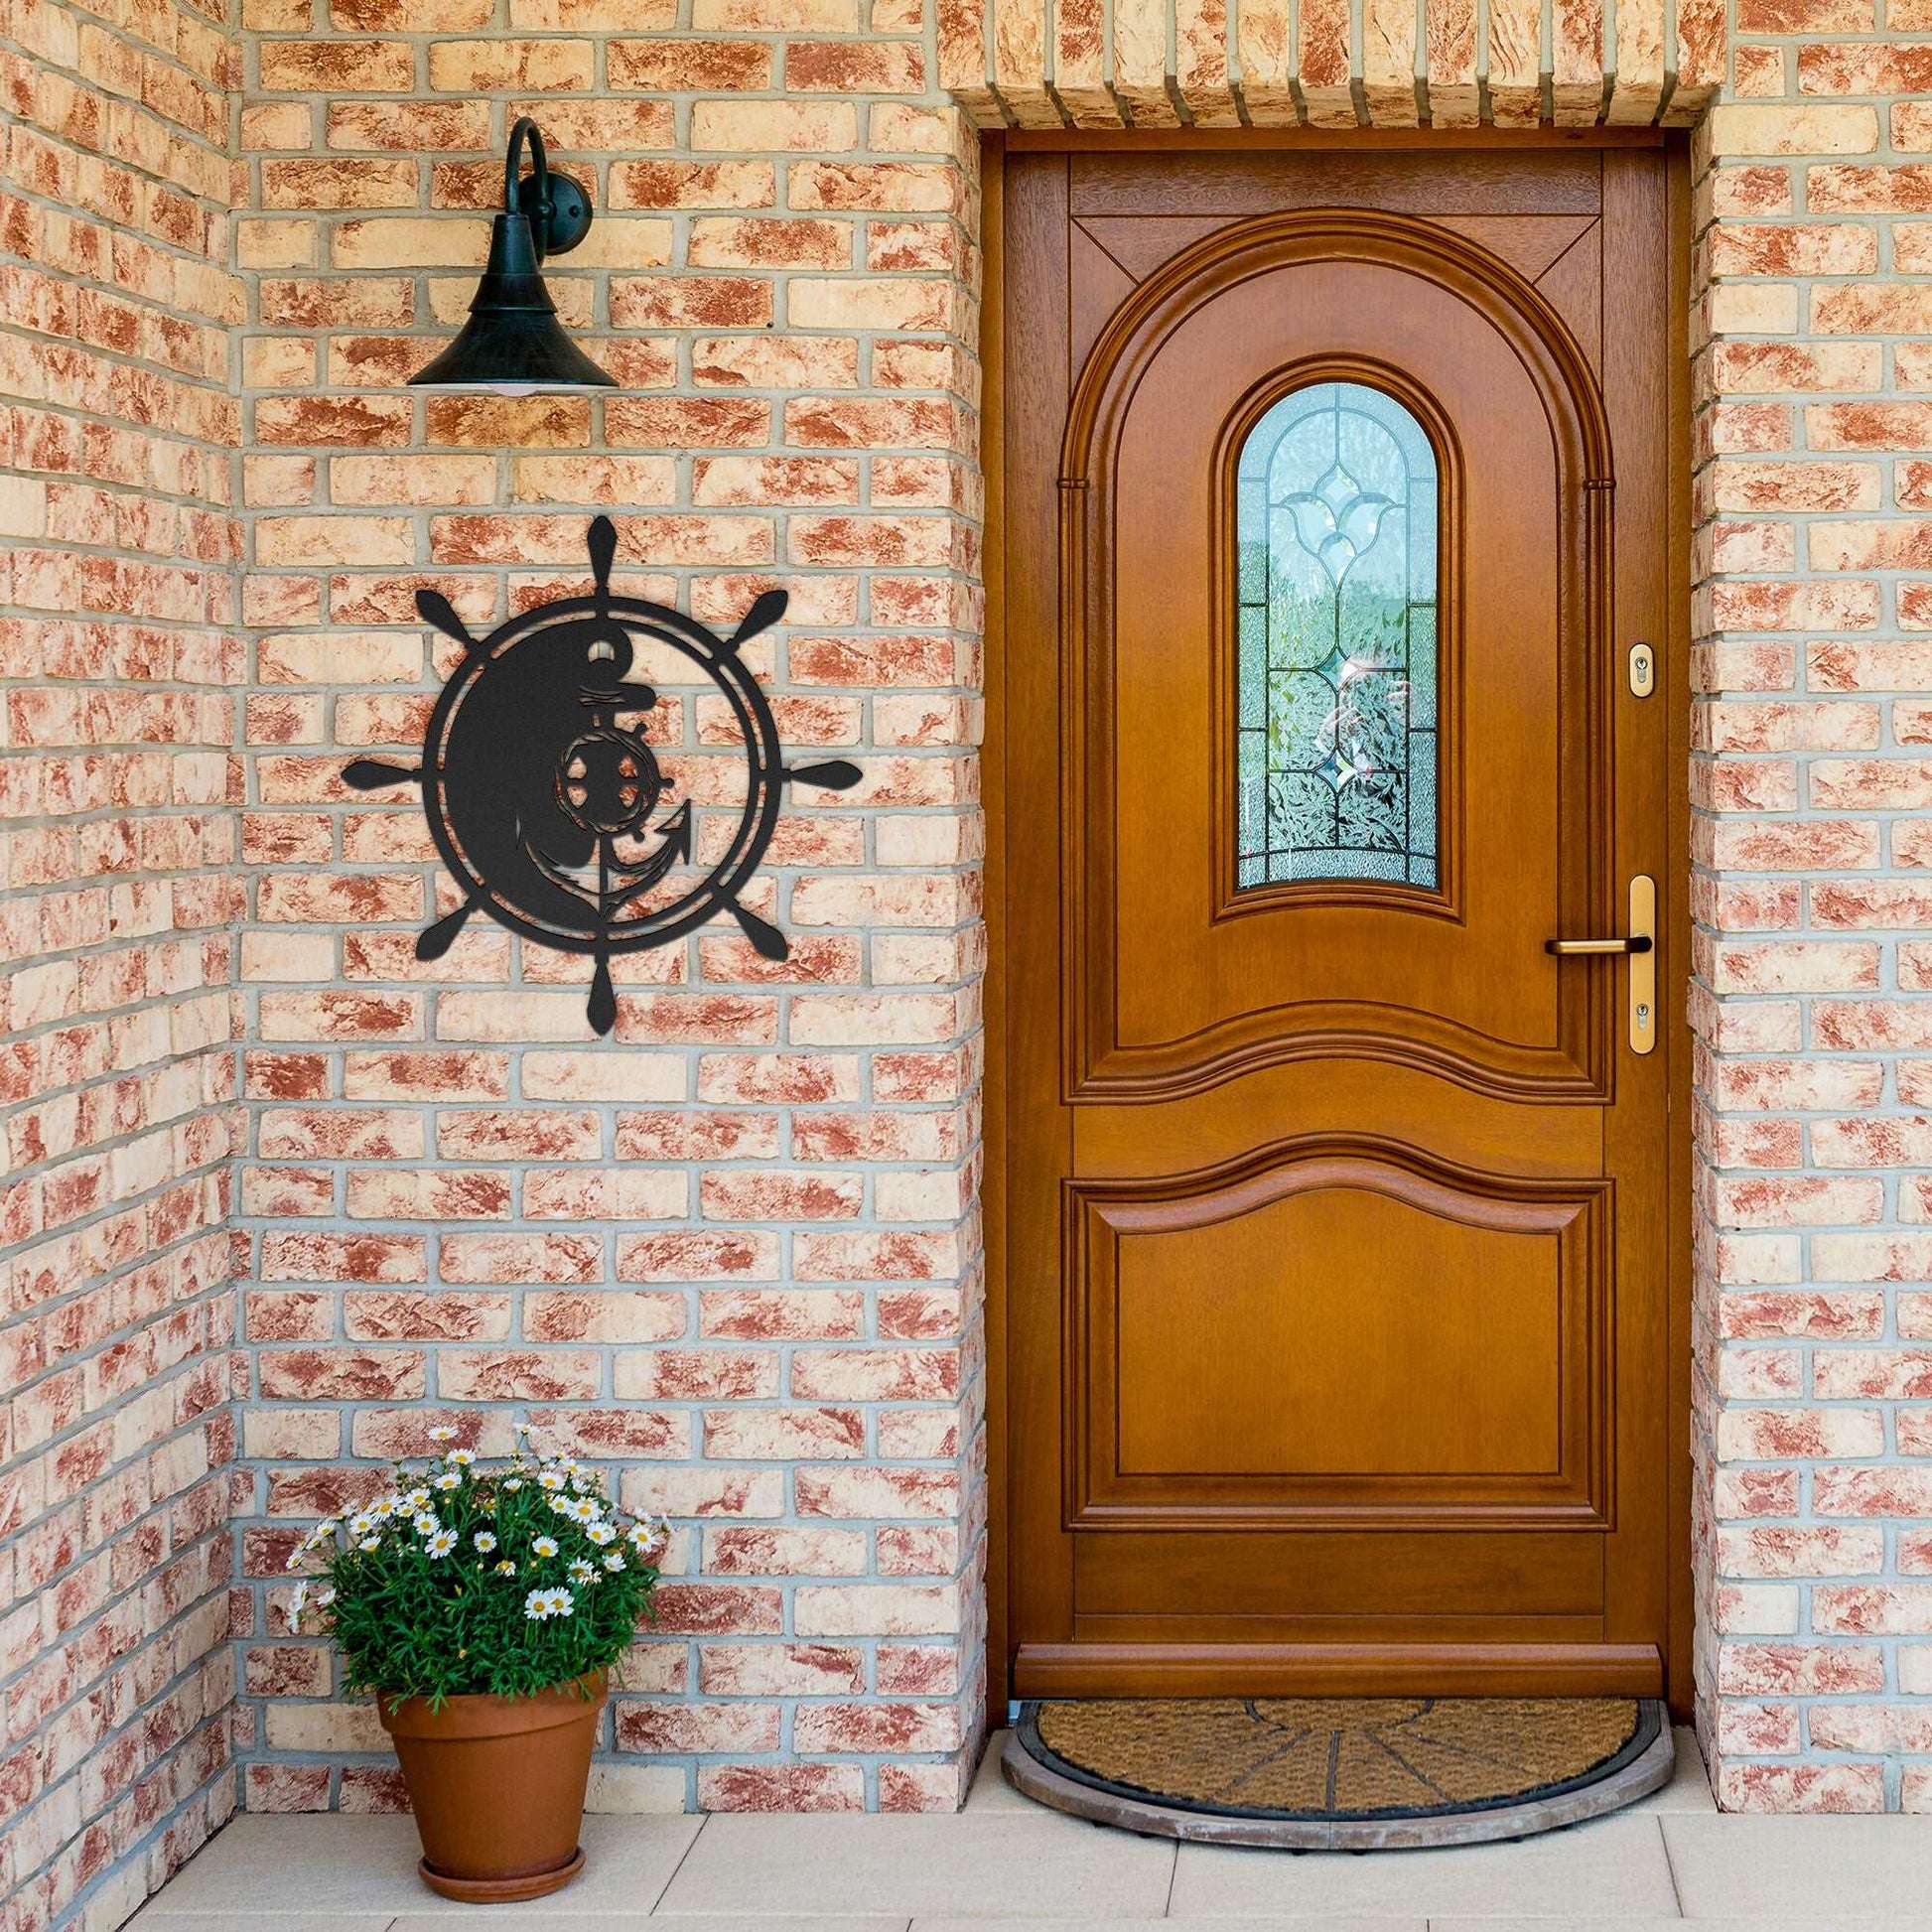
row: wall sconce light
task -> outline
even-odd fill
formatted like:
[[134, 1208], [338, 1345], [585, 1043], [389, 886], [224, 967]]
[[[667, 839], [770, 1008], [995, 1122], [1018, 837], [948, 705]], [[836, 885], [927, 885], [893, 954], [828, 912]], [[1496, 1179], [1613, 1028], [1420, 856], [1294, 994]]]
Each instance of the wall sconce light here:
[[[452, 344], [411, 379], [409, 385], [517, 395], [618, 386], [613, 378], [573, 343], [561, 327], [539, 270], [547, 255], [564, 253], [582, 241], [592, 222], [589, 198], [573, 179], [549, 173], [542, 136], [532, 120], [521, 116], [511, 129], [506, 157], [503, 209], [494, 216], [488, 255], [467, 322]], [[527, 139], [534, 172], [519, 179], [521, 152]]]

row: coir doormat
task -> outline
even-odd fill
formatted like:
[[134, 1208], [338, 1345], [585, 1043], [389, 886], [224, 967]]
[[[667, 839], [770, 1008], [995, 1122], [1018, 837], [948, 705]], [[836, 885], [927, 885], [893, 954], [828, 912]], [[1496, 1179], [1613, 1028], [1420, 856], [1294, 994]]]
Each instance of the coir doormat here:
[[1622, 1807], [1666, 1782], [1672, 1765], [1671, 1731], [1661, 1703], [1626, 1699], [1347, 1699], [1082, 1700], [1025, 1705], [1004, 1764], [1009, 1781], [1045, 1804], [1129, 1829], [1181, 1838], [1305, 1849], [1398, 1848], [1526, 1836]]

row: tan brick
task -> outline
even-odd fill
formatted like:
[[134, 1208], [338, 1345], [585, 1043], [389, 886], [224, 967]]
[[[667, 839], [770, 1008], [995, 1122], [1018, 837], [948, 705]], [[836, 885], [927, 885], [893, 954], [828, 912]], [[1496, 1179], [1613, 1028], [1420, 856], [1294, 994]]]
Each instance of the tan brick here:
[[236, 222], [237, 261], [243, 268], [260, 269], [311, 267], [317, 264], [319, 252], [319, 227], [313, 220], [284, 218], [280, 219], [247, 219]]
[[515, 498], [520, 501], [613, 504], [631, 506], [673, 503], [676, 499], [676, 471], [671, 461], [665, 457], [580, 454], [554, 457], [518, 456], [513, 465]]
[[693, 268], [732, 268], [773, 271], [796, 268], [836, 269], [852, 266], [856, 233], [851, 223], [828, 220], [807, 220], [795, 216], [780, 218], [701, 216], [690, 223], [686, 259]]
[[331, 149], [400, 151], [414, 156], [428, 151], [485, 150], [490, 146], [488, 110], [484, 102], [381, 101], [332, 101], [327, 108], [326, 143]]
[[564, 91], [589, 88], [594, 78], [593, 47], [586, 41], [506, 39], [433, 42], [428, 51], [429, 85], [439, 92], [469, 93], [502, 91]]
[[696, 40], [683, 36], [667, 40], [613, 41], [607, 49], [607, 72], [611, 87], [672, 92], [735, 91], [759, 92], [770, 88], [774, 67], [772, 46], [759, 41]]
[[345, 93], [409, 92], [415, 85], [415, 54], [407, 41], [358, 40], [263, 41], [258, 50], [261, 85], [266, 91], [313, 92], [333, 97]]
[[512, 29], [598, 35], [617, 33], [667, 31], [677, 26], [677, 0], [510, 0], [510, 24]]
[[412, 504], [416, 505], [481, 504], [494, 500], [497, 465], [490, 457], [416, 456], [335, 457], [329, 464], [329, 500], [342, 505]]
[[414, 538], [410, 524], [403, 518], [348, 515], [292, 515], [261, 518], [255, 527], [255, 560], [264, 565], [351, 563], [401, 565], [414, 560]]
[[1900, 101], [1890, 105], [1888, 122], [1891, 145], [1896, 149], [1908, 152], [1932, 152], [1932, 103], [1913, 101]]
[[1807, 207], [1811, 212], [1849, 211], [1923, 212], [1932, 207], [1932, 169], [1925, 166], [1873, 167], [1815, 167], [1806, 172]]
[[1876, 109], [1859, 104], [1735, 104], [1715, 107], [1709, 121], [1711, 148], [1719, 155], [1781, 155], [1818, 156], [1874, 152], [1878, 145], [1879, 133]]
[[481, 267], [487, 248], [487, 222], [470, 217], [447, 216], [434, 218], [395, 216], [351, 219], [335, 224], [330, 235], [330, 259], [335, 267], [355, 269], [438, 266]]
[[313, 111], [307, 103], [288, 101], [243, 107], [240, 119], [240, 142], [243, 149], [252, 152], [270, 152], [278, 150], [306, 151], [312, 145], [314, 120]]
[[609, 293], [612, 320], [617, 326], [631, 328], [753, 328], [769, 326], [775, 315], [774, 291], [767, 281], [726, 276], [662, 276], [640, 277], [613, 276]]
[[335, 208], [413, 207], [418, 200], [418, 168], [412, 159], [359, 159], [355, 160], [271, 160], [261, 163], [261, 204], [264, 207]]
[[721, 31], [802, 33], [856, 33], [861, 27], [858, 0], [693, 0], [691, 25], [700, 32]]
[[696, 102], [692, 110], [690, 145], [697, 152], [753, 153], [778, 151], [845, 153], [858, 145], [857, 110], [851, 103], [712, 100]]
[[701, 162], [682, 160], [613, 162], [610, 172], [610, 196], [613, 208], [727, 207], [759, 207], [773, 206], [776, 200], [774, 163], [743, 161]]
[[1712, 272], [1722, 275], [1781, 276], [1869, 274], [1877, 265], [1876, 232], [1868, 226], [1848, 222], [1827, 223], [1723, 223], [1710, 232], [1709, 247]]
[[854, 277], [838, 280], [792, 279], [786, 291], [788, 321], [799, 328], [879, 329], [937, 332], [956, 326], [956, 292], [949, 283], [915, 279], [867, 279]]

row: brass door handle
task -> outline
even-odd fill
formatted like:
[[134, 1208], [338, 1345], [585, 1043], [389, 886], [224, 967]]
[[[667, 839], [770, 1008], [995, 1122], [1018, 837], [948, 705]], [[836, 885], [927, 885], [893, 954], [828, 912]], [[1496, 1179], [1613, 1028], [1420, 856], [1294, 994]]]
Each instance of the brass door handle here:
[[1546, 952], [1562, 957], [1629, 955], [1631, 962], [1627, 977], [1628, 1044], [1633, 1054], [1649, 1054], [1656, 1044], [1656, 965], [1655, 961], [1656, 894], [1654, 879], [1644, 874], [1633, 875], [1629, 888], [1629, 934], [1623, 937], [1545, 940]]
[[1653, 950], [1654, 940], [1649, 934], [1635, 934], [1627, 937], [1573, 939], [1553, 938], [1545, 941], [1545, 951], [1560, 956], [1584, 956], [1641, 954]]

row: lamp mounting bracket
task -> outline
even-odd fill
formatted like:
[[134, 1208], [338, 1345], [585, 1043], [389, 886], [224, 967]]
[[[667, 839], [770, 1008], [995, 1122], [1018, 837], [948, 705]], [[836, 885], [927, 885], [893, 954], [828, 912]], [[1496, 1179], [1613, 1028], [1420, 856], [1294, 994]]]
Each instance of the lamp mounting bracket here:
[[580, 185], [567, 175], [549, 173], [524, 175], [516, 187], [517, 206], [530, 222], [540, 259], [568, 252], [584, 239], [592, 223], [592, 208]]

